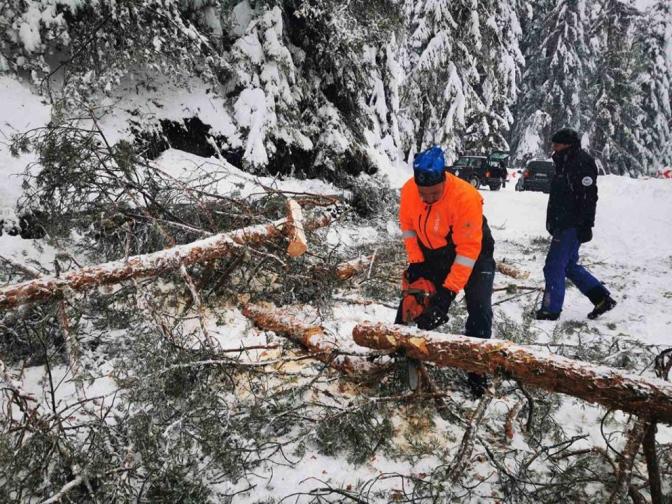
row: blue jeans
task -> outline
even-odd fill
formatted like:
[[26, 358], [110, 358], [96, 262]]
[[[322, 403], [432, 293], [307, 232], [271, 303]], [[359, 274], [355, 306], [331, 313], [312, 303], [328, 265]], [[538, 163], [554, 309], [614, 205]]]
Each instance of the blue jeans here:
[[565, 295], [565, 278], [569, 279], [584, 295], [589, 296], [590, 292], [596, 288], [601, 288], [601, 283], [589, 272], [582, 266], [578, 264], [580, 242], [578, 241], [576, 228], [568, 228], [553, 235], [544, 268], [545, 290], [542, 307], [546, 311], [553, 313], [561, 313]]

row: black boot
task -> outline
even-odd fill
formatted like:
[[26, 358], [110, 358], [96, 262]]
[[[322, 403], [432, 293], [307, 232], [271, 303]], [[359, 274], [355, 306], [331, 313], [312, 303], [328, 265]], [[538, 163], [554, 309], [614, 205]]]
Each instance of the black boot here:
[[543, 308], [542, 308], [538, 310], [537, 311], [535, 315], [536, 320], [549, 320], [554, 321], [558, 319], [560, 315], [560, 313], [558, 313], [550, 312]]
[[586, 316], [590, 319], [595, 319], [599, 316], [615, 307], [617, 303], [610, 295], [609, 291], [604, 286], [600, 285], [588, 291], [587, 296], [594, 305], [594, 309]]
[[599, 316], [615, 307], [617, 303], [614, 299], [608, 295], [596, 304], [594, 308], [587, 316], [590, 320], [595, 319]]

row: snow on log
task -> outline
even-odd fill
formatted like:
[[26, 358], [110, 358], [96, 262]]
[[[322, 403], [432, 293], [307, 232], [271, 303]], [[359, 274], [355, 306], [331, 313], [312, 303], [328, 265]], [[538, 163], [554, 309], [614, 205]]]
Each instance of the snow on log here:
[[[201, 240], [142, 255], [131, 256], [125, 259], [87, 267], [64, 274], [59, 277], [47, 276], [0, 288], [0, 309], [8, 309], [27, 303], [54, 297], [66, 289], [80, 291], [97, 286], [116, 283], [129, 279], [153, 276], [157, 276], [165, 272], [178, 269], [181, 265], [188, 266], [217, 259], [225, 256], [235, 249], [243, 245], [259, 243], [281, 235], [288, 219], [281, 219], [270, 223], [251, 226], [232, 231], [211, 236]], [[327, 212], [308, 222], [305, 227], [310, 230], [325, 226], [334, 220], [333, 214]]]
[[497, 271], [512, 278], [517, 279], [524, 280], [530, 277], [530, 273], [519, 269], [505, 262], [497, 261], [496, 263]]
[[252, 320], [255, 325], [261, 329], [274, 332], [284, 336], [300, 344], [315, 358], [344, 373], [351, 374], [371, 371], [374, 367], [363, 357], [334, 355], [339, 349], [335, 342], [331, 341], [321, 326], [309, 325], [299, 320], [284, 310], [275, 307], [246, 304], [242, 311], [243, 315]]
[[292, 257], [297, 257], [302, 255], [307, 251], [308, 247], [303, 225], [303, 217], [302, 210], [298, 203], [294, 200], [290, 199], [287, 203], [287, 218], [286, 231], [289, 242], [287, 252]]
[[442, 366], [458, 367], [470, 372], [491, 373], [501, 372], [526, 384], [553, 392], [563, 393], [610, 408], [672, 424], [672, 384], [657, 378], [645, 378], [613, 368], [570, 359], [551, 354], [547, 354], [504, 340], [485, 340], [469, 337], [434, 333], [385, 324], [362, 323], [353, 328], [353, 338], [358, 345], [383, 350], [404, 349], [408, 355], [416, 359], [430, 361]]

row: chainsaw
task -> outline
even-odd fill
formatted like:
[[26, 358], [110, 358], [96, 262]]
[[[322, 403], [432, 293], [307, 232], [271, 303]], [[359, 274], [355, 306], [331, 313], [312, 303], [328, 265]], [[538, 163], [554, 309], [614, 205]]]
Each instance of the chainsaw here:
[[[420, 316], [429, 305], [431, 296], [436, 292], [434, 284], [430, 281], [424, 278], [420, 278], [412, 283], [408, 282], [405, 273], [402, 278], [402, 321], [404, 325], [411, 326], [415, 323], [414, 321]], [[409, 388], [413, 391], [417, 390], [419, 383], [419, 378], [418, 371], [420, 364], [416, 359], [407, 357], [407, 375]]]

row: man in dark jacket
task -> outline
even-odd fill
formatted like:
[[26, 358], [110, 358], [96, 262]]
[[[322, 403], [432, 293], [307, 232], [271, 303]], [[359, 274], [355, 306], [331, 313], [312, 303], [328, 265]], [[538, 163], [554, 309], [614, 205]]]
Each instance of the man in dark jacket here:
[[594, 304], [594, 309], [588, 314], [588, 318], [593, 319], [614, 307], [616, 303], [611, 297], [609, 291], [594, 276], [578, 263], [580, 245], [591, 240], [594, 223], [596, 204], [598, 198], [596, 185], [597, 171], [594, 159], [581, 148], [578, 132], [568, 128], [557, 131], [551, 138], [556, 173], [552, 179], [547, 211], [546, 227], [552, 238], [544, 269], [545, 283], [545, 291], [542, 306], [536, 313], [537, 320], [556, 320], [559, 316], [563, 305], [565, 293], [565, 277], [572, 281], [577, 287]]

